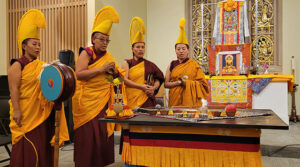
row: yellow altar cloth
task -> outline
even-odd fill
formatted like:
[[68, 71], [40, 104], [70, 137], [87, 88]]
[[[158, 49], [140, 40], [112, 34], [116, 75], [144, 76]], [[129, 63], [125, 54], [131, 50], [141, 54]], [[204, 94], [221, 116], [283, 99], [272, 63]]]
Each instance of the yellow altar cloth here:
[[262, 75], [248, 75], [248, 77], [243, 75], [235, 76], [213, 76], [211, 77], [207, 75], [206, 74], [205, 79], [216, 80], [220, 79], [225, 80], [235, 80], [240, 79], [238, 80], [247, 79], [257, 79], [268, 78], [272, 78], [271, 82], [288, 82], [288, 90], [291, 91], [293, 90], [293, 85], [295, 81], [294, 76], [292, 75], [280, 75], [268, 74], [264, 74]]

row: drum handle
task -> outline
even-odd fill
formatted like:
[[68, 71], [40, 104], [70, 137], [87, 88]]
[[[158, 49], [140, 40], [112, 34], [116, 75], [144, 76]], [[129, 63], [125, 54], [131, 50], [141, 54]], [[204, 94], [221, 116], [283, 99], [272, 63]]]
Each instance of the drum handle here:
[[54, 143], [55, 141], [54, 150], [54, 167], [58, 167], [59, 155], [59, 141], [60, 125], [60, 119], [61, 115], [62, 103], [60, 102], [55, 102], [55, 111], [56, 109], [55, 116], [55, 139]]

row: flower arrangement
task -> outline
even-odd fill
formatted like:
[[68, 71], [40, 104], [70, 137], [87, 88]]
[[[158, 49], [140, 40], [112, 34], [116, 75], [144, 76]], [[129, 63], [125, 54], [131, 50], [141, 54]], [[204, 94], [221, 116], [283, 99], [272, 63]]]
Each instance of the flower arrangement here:
[[117, 88], [117, 91], [115, 95], [114, 96], [114, 100], [109, 107], [106, 112], [107, 113], [107, 117], [113, 117], [117, 118], [129, 116], [133, 114], [133, 111], [127, 105], [123, 104], [123, 96], [120, 91], [119, 86], [120, 85], [121, 85], [124, 80], [124, 79], [119, 77], [117, 78], [111, 78], [107, 77], [106, 80], [111, 83], [113, 83], [111, 84]]
[[119, 77], [114, 79], [112, 78], [106, 77], [107, 81], [112, 83], [113, 85], [118, 87], [124, 80], [124, 79]]
[[116, 103], [114, 103], [110, 105], [107, 111], [107, 115], [111, 117], [114, 116], [120, 117], [124, 117], [129, 116], [133, 114], [133, 112], [130, 108], [129, 106], [122, 104], [122, 111], [120, 113], [116, 113], [115, 111], [115, 107]]
[[267, 69], [269, 68], [269, 65], [267, 64], [262, 64], [262, 66], [261, 64], [262, 68]]
[[261, 67], [264, 71], [264, 74], [268, 74], [268, 71], [269, 65], [264, 63], [264, 64], [261, 65]]

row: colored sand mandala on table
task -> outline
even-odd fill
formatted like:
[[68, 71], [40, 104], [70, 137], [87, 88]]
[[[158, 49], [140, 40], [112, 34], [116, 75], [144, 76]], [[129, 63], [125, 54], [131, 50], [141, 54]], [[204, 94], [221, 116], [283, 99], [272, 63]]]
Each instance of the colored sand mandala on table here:
[[[243, 118], [250, 117], [266, 116], [273, 115], [268, 111], [254, 112], [241, 110], [237, 111], [233, 117], [226, 116], [226, 112], [220, 112], [219, 116], [214, 116], [212, 112], [208, 110], [208, 113], [200, 113], [200, 111], [190, 111], [192, 112], [186, 111], [180, 111], [182, 112], [176, 111], [174, 114], [172, 109], [169, 110], [169, 111], [165, 109], [161, 110], [155, 109], [143, 109], [136, 112], [135, 113], [132, 117], [139, 115], [147, 115], [156, 117], [161, 118], [180, 120], [192, 122], [197, 122], [210, 120], [229, 119]], [[171, 110], [172, 111], [173, 115], [168, 114]]]

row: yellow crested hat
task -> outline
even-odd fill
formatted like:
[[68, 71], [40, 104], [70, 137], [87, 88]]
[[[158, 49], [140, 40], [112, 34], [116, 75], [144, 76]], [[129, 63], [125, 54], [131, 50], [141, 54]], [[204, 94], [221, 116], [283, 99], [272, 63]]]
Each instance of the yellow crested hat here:
[[25, 13], [22, 17], [19, 23], [17, 35], [18, 45], [19, 51], [21, 55], [22, 53], [22, 42], [26, 39], [31, 38], [40, 39], [40, 28], [46, 28], [46, 23], [44, 14], [39, 10], [35, 9], [31, 9]]
[[177, 44], [185, 44], [189, 45], [185, 32], [185, 27], [184, 29], [185, 25], [185, 20], [183, 17], [181, 20], [180, 18], [180, 23], [179, 28], [180, 26], [180, 31], [178, 39], [176, 43]]
[[98, 32], [102, 33], [106, 35], [110, 35], [112, 24], [113, 23], [119, 23], [119, 16], [115, 9], [113, 7], [109, 6], [105, 6], [98, 12], [94, 20], [92, 32], [92, 34], [96, 32]]
[[130, 37], [131, 45], [133, 45], [134, 43], [143, 42], [144, 44], [144, 40], [143, 36], [146, 32], [146, 30], [143, 20], [139, 17], [134, 17], [131, 22], [130, 27]]

